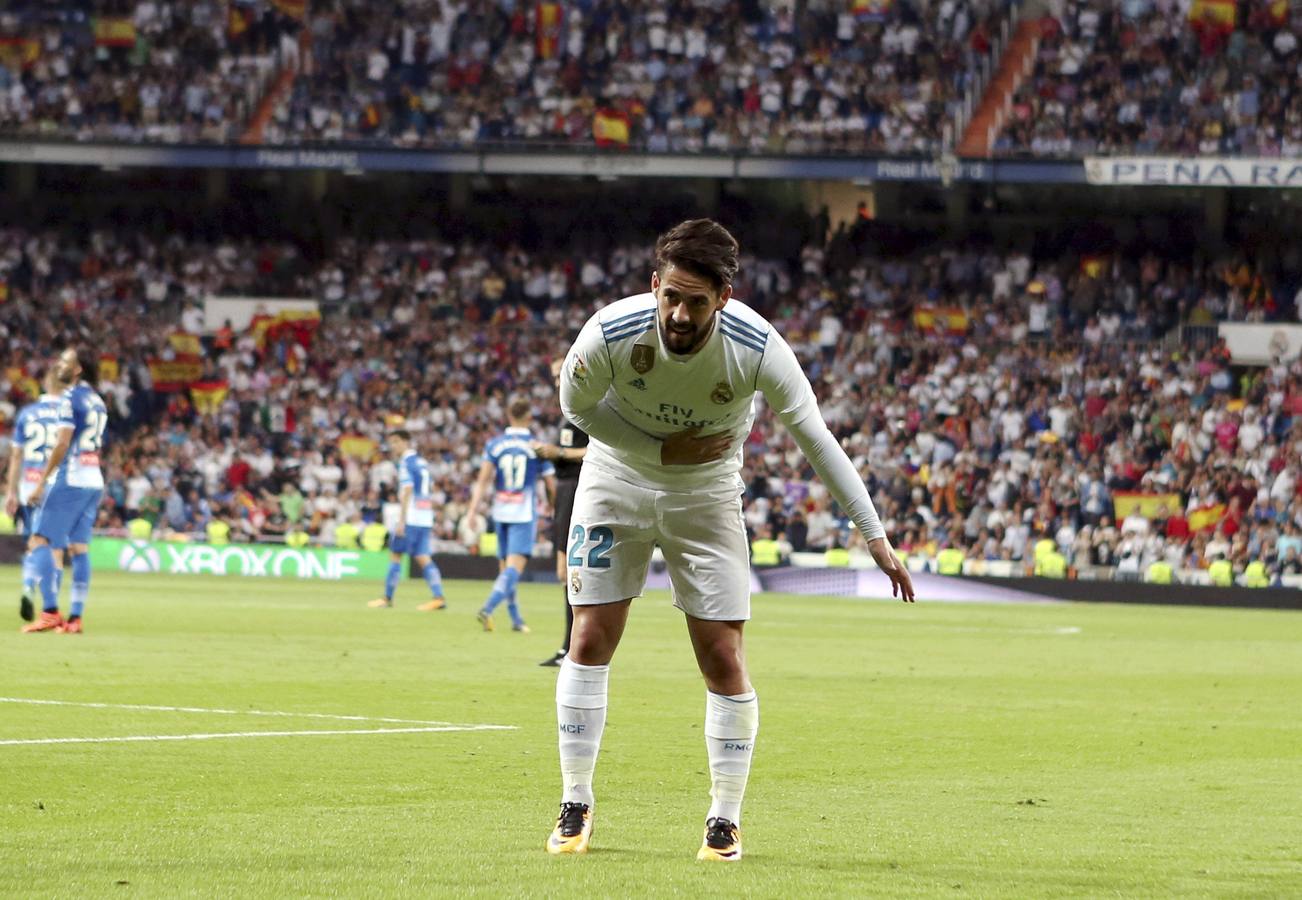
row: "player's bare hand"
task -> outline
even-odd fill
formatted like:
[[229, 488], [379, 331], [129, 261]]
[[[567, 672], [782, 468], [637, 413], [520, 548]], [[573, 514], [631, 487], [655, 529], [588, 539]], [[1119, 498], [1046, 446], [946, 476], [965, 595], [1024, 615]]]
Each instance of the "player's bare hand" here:
[[663, 465], [695, 465], [715, 461], [723, 457], [732, 443], [732, 436], [722, 433], [705, 436], [699, 435], [700, 427], [698, 426], [670, 435], [662, 441], [661, 461]]
[[538, 457], [544, 460], [551, 461], [557, 460], [561, 458], [563, 451], [559, 446], [535, 441], [532, 446], [534, 451]]
[[28, 505], [32, 507], [40, 506], [45, 488], [45, 482], [38, 483], [28, 500]]
[[4, 509], [7, 516], [12, 519], [15, 515], [17, 511], [18, 505], [17, 497], [12, 494], [7, 494], [4, 503]]
[[885, 538], [879, 538], [868, 542], [868, 549], [882, 572], [891, 580], [893, 596], [899, 597], [903, 602], [915, 602], [914, 590], [909, 572]]

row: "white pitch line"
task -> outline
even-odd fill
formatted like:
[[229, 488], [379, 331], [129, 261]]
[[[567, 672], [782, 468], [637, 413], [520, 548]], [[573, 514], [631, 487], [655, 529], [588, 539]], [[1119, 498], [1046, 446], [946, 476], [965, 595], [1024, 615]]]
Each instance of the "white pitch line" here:
[[28, 745], [151, 742], [203, 740], [234, 738], [309, 736], [365, 735], [500, 730], [514, 730], [516, 726], [498, 725], [448, 725], [435, 727], [286, 731], [184, 734], [180, 735], [135, 735], [129, 736], [20, 739], [0, 739], [0, 746]]
[[[255, 716], [272, 717], [284, 717], [349, 721], [438, 726], [450, 726], [459, 724], [453, 722], [350, 715], [254, 710], [244, 710], [129, 704], [86, 702], [25, 698], [0, 697], [0, 703], [43, 705], [106, 709]], [[493, 726], [498, 727], [515, 727], [511, 726]]]

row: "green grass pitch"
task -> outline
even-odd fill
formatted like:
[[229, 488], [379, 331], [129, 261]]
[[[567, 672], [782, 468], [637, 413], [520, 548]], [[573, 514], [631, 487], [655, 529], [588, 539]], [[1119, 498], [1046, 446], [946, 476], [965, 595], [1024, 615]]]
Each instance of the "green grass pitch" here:
[[[364, 584], [97, 574], [83, 636], [21, 635], [15, 608], [0, 647], [0, 752], [0, 893], [22, 896], [718, 896], [1302, 896], [1302, 613], [1055, 604], [1007, 606], [888, 603], [766, 595], [757, 597], [747, 645], [762, 718], [744, 823], [745, 861], [735, 866], [696, 863], [708, 786], [701, 733], [704, 699], [680, 615], [661, 593], [637, 601], [612, 677], [609, 723], [598, 769], [594, 850], [587, 857], [552, 859], [543, 850], [558, 799], [552, 671], [535, 665], [556, 646], [561, 615], [558, 587], [523, 585], [520, 594], [533, 634], [481, 633], [473, 620], [488, 583], [451, 582], [448, 612], [418, 613], [424, 586], [407, 581], [393, 610], [365, 609], [375, 589]], [[512, 730], [286, 736], [108, 743], [14, 744], [16, 740], [414, 728], [384, 718], [514, 726]], [[16, 699], [367, 717], [347, 719], [14, 703]], [[5, 568], [0, 584], [16, 585], [17, 570]]]

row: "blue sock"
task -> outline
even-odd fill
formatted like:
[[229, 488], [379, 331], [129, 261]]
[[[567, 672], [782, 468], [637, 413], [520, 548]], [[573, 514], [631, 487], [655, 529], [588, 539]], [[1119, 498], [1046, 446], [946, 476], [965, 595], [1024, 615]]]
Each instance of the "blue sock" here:
[[506, 600], [509, 615], [511, 619], [513, 626], [518, 627], [522, 626], [524, 622], [521, 616], [518, 605], [516, 592], [513, 590]]
[[22, 582], [24, 595], [31, 596], [34, 592], [40, 579], [37, 569], [34, 551], [29, 551], [23, 555], [22, 564]]
[[402, 565], [401, 562], [391, 562], [386, 576], [385, 585], [385, 598], [391, 601], [398, 585], [401, 574]]
[[425, 567], [423, 571], [424, 578], [431, 592], [432, 596], [436, 599], [443, 599], [443, 592], [441, 582], [441, 573], [436, 563], [431, 560]]
[[32, 551], [33, 563], [40, 585], [43, 603], [43, 612], [58, 613], [58, 585], [52, 550], [48, 545], [40, 545]]
[[505, 600], [513, 596], [519, 576], [518, 572], [512, 567], [507, 566], [499, 575], [494, 583], [492, 592], [484, 608], [484, 612], [490, 614]]
[[83, 553], [72, 557], [71, 561], [72, 579], [70, 618], [79, 618], [83, 613], [84, 606], [88, 593], [91, 574], [91, 568], [88, 554]]

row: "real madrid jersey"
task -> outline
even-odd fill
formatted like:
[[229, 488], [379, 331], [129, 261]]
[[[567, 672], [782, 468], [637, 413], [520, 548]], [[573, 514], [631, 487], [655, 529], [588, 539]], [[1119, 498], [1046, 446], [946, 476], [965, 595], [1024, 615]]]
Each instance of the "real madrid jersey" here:
[[[884, 535], [861, 478], [826, 427], [809, 382], [788, 344], [764, 318], [736, 299], [730, 299], [714, 317], [708, 338], [698, 351], [685, 357], [672, 353], [663, 345], [655, 295], [649, 292], [624, 299], [599, 310], [586, 324], [568, 354], [560, 380], [563, 414], [590, 434], [590, 446], [584, 463], [607, 471], [614, 477], [656, 490], [688, 491], [734, 483], [740, 491], [743, 446], [755, 419], [755, 394], [761, 392], [834, 495], [869, 539]], [[662, 438], [698, 426], [704, 436], [723, 433], [733, 436], [728, 452], [719, 460], [707, 464], [665, 466], [660, 460]]]

